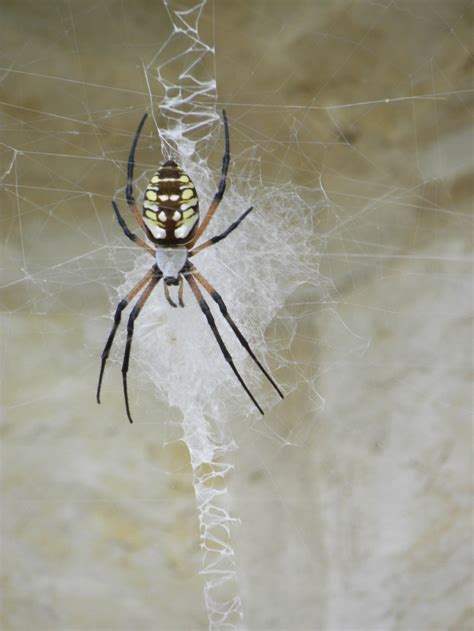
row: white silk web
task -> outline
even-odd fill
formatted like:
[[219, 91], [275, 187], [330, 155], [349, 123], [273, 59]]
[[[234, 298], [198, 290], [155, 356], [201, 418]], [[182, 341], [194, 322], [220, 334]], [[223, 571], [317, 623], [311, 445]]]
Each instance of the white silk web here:
[[[211, 629], [232, 628], [241, 623], [243, 614], [232, 542], [232, 526], [237, 521], [226, 508], [226, 475], [231, 469], [230, 454], [236, 447], [228, 426], [237, 409], [242, 422], [262, 423], [259, 414], [226, 362], [189, 288], [185, 283], [185, 309], [170, 309], [160, 285], [136, 322], [133, 347], [134, 371], [140, 371], [153, 382], [158, 396], [181, 411], [183, 439], [190, 452], [195, 492], [200, 521], [206, 606]], [[259, 149], [256, 145], [251, 156], [246, 156], [246, 170], [236, 170], [231, 159], [226, 192], [215, 217], [200, 241], [220, 233], [251, 205], [255, 209], [229, 238], [193, 257], [193, 263], [222, 295], [231, 315], [254, 350], [288, 395], [304, 377], [295, 362], [288, 359], [287, 353], [298, 322], [284, 316], [281, 337], [271, 339], [265, 334], [288, 299], [299, 287], [308, 284], [322, 289], [323, 284], [318, 271], [319, 247], [313, 230], [323, 198], [317, 187], [309, 191], [283, 180], [279, 184], [265, 185], [260, 175]], [[164, 160], [172, 158], [190, 175], [198, 190], [202, 219], [217, 188], [220, 176], [220, 160], [213, 160], [213, 167], [209, 164], [210, 150], [221, 157], [225, 149], [222, 118], [216, 109], [218, 98], [214, 70], [214, 47], [201, 40], [199, 21], [207, 2], [203, 0], [182, 11], [175, 2], [165, 2], [173, 27], [172, 34], [144, 69], [150, 92], [150, 102]], [[241, 346], [210, 297], [206, 295], [221, 334], [244, 379], [267, 413], [280, 399]], [[138, 252], [134, 268], [119, 288], [117, 297], [125, 295], [150, 267], [151, 258]], [[149, 172], [135, 180], [136, 198], [141, 200]], [[239, 126], [229, 110], [231, 153], [234, 157], [234, 132]], [[157, 101], [152, 95], [164, 87], [164, 96]], [[289, 438], [275, 434], [282, 445]], [[283, 376], [291, 367], [294, 375]]]

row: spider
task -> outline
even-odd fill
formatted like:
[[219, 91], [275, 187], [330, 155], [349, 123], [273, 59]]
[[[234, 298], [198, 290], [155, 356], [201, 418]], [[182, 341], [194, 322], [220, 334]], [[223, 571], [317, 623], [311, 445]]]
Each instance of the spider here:
[[138, 224], [154, 247], [149, 244], [130, 230], [120, 212], [116, 202], [111, 201], [116, 218], [126, 237], [152, 255], [155, 261], [147, 273], [118, 304], [115, 311], [114, 322], [101, 356], [101, 363], [97, 391], [97, 402], [100, 403], [101, 388], [105, 367], [123, 311], [135, 297], [139, 295], [129, 315], [127, 327], [127, 337], [122, 366], [123, 391], [128, 420], [133, 423], [129, 403], [127, 379], [135, 321], [152, 292], [162, 279], [166, 301], [173, 307], [178, 307], [169, 294], [169, 286], [178, 285], [178, 304], [183, 307], [184, 279], [187, 283], [209, 325], [225, 359], [243, 388], [263, 416], [263, 411], [241, 376], [217, 328], [214, 318], [202, 292], [201, 287], [210, 295], [239, 341], [282, 399], [283, 393], [252, 351], [247, 341], [231, 317], [221, 296], [199, 272], [190, 259], [200, 252], [224, 239], [236, 229], [253, 208], [249, 208], [223, 232], [196, 246], [215, 213], [224, 195], [230, 156], [230, 147], [227, 115], [223, 109], [223, 117], [225, 137], [225, 147], [218, 189], [201, 224], [199, 224], [199, 204], [197, 192], [189, 176], [172, 160], [166, 161], [152, 176], [145, 191], [142, 214], [136, 204], [133, 192], [133, 182], [136, 146], [148, 114], [143, 116], [137, 128], [129, 154], [127, 174], [126, 200]]

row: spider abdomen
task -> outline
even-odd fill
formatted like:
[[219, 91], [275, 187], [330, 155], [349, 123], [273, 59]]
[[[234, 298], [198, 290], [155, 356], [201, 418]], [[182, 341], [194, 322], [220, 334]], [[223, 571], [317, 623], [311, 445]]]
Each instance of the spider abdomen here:
[[169, 246], [176, 246], [184, 244], [191, 240], [196, 230], [199, 218], [199, 205], [197, 193], [193, 183], [190, 178], [175, 162], [170, 160], [164, 163], [153, 175], [145, 191], [143, 210], [143, 219], [150, 239], [158, 245]]

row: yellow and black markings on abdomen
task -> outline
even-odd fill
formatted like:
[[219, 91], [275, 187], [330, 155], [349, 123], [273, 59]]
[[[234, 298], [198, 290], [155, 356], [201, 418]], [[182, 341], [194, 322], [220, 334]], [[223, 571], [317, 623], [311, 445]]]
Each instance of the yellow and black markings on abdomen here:
[[199, 205], [197, 193], [192, 181], [174, 161], [166, 161], [152, 177], [145, 191], [145, 197], [143, 207], [143, 216], [145, 224], [155, 241], [162, 245], [180, 245], [190, 240], [197, 226], [199, 215]]

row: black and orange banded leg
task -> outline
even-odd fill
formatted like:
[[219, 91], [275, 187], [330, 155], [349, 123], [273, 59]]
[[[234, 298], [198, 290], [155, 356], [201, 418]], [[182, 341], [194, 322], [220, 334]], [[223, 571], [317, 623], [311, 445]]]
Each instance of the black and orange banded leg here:
[[145, 242], [129, 229], [119, 210], [117, 204], [113, 199], [112, 205], [118, 222], [124, 233], [130, 240], [144, 249], [154, 256], [155, 254], [155, 250], [147, 244]]
[[118, 303], [114, 316], [114, 322], [101, 356], [101, 364], [96, 397], [98, 403], [100, 404], [100, 395], [102, 382], [106, 364], [114, 339], [117, 330], [121, 320], [122, 312], [133, 299], [151, 279], [153, 275], [157, 273], [156, 265], [154, 265], [145, 276], [132, 289], [125, 298]]
[[245, 218], [253, 209], [253, 207], [250, 207], [234, 222], [222, 233], [211, 238], [189, 252], [189, 257], [191, 257], [210, 246], [226, 238], [232, 231], [236, 229]]
[[137, 145], [142, 129], [147, 117], [147, 113], [145, 113], [142, 118], [137, 128], [132, 144], [129, 155], [127, 169], [127, 177], [126, 196], [127, 202], [134, 215], [137, 222], [142, 229], [146, 232], [142, 216], [136, 204], [133, 192], [133, 180], [135, 161], [135, 153]]
[[253, 352], [245, 338], [229, 314], [226, 306], [221, 296], [207, 280], [192, 266], [193, 275], [196, 280], [201, 284], [218, 306], [222, 315], [226, 320], [232, 329], [239, 341], [262, 372], [281, 398], [283, 399], [284, 397], [283, 393]]
[[218, 207], [224, 195], [226, 187], [226, 179], [230, 158], [230, 149], [229, 132], [227, 116], [225, 110], [222, 111], [224, 124], [225, 142], [225, 147], [221, 171], [221, 176], [217, 191], [211, 203], [202, 223], [199, 226], [192, 241], [189, 245], [190, 248], [196, 243], [207, 227]]
[[224, 357], [230, 366], [243, 388], [259, 411], [263, 416], [264, 412], [249, 389], [238, 371], [228, 350], [218, 330], [209, 307], [203, 296], [203, 295], [192, 274], [186, 275], [184, 275], [198, 303], [201, 310], [206, 318], [209, 325], [214, 335]]
[[122, 370], [123, 388], [127, 415], [130, 423], [134, 423], [131, 416], [128, 396], [127, 379], [133, 334], [134, 330], [134, 323], [144, 305], [161, 278], [161, 274], [154, 268], [154, 273], [151, 279], [130, 313], [127, 326], [127, 338], [122, 366]]

